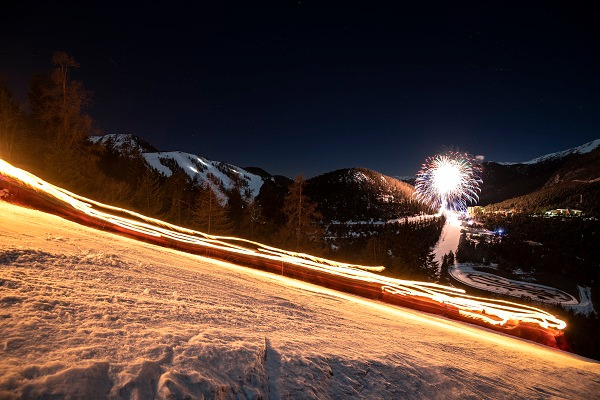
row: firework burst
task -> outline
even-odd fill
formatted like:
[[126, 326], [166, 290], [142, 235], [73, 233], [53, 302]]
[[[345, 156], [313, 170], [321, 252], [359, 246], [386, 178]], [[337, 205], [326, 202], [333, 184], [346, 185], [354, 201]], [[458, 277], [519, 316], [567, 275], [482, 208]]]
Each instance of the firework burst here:
[[467, 204], [476, 202], [479, 198], [481, 180], [480, 175], [480, 167], [471, 156], [466, 153], [447, 151], [441, 154], [428, 158], [416, 176], [415, 195], [418, 200], [427, 205], [442, 212], [446, 211], [459, 212], [466, 212]]

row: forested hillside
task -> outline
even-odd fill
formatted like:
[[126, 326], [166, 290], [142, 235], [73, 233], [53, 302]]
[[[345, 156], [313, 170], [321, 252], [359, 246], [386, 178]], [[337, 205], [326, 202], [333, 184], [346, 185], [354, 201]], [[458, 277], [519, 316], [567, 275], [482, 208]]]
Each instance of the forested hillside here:
[[407, 215], [413, 215], [425, 210], [422, 206], [413, 199], [414, 187], [404, 182], [365, 168], [352, 168], [333, 171], [313, 178], [308, 181], [307, 190], [309, 197], [318, 203], [318, 209], [326, 220], [349, 221], [385, 221]]
[[492, 204], [492, 209], [514, 209], [525, 212], [543, 211], [555, 208], [575, 208], [580, 209], [589, 214], [596, 214], [600, 212], [599, 206], [600, 202], [600, 149], [597, 145], [599, 141], [594, 141], [586, 148], [587, 152], [583, 153], [566, 151], [558, 157], [542, 157], [538, 162], [505, 165], [496, 163], [483, 163], [483, 180], [482, 191], [479, 204], [486, 206]]
[[[306, 180], [301, 175], [293, 179], [271, 174], [257, 167], [240, 168], [233, 165], [178, 151], [162, 152], [140, 137], [130, 134], [102, 135], [87, 112], [92, 95], [76, 77], [79, 64], [69, 55], [58, 51], [52, 58], [53, 69], [49, 73], [32, 78], [28, 105], [17, 105], [7, 87], [0, 85], [0, 157], [49, 181], [72, 191], [100, 201], [136, 210], [144, 214], [212, 234], [235, 235], [290, 249], [347, 260], [383, 264], [399, 273], [413, 274], [427, 264], [427, 252], [439, 233], [439, 225], [426, 222], [396, 227], [392, 225], [364, 231], [354, 238], [354, 226], [331, 226], [331, 221], [386, 221], [414, 215], [426, 210], [412, 199], [413, 187], [406, 183], [367, 169], [359, 168], [335, 171]], [[414, 242], [413, 246], [400, 249], [398, 243]], [[421, 241], [425, 229], [432, 233]]]

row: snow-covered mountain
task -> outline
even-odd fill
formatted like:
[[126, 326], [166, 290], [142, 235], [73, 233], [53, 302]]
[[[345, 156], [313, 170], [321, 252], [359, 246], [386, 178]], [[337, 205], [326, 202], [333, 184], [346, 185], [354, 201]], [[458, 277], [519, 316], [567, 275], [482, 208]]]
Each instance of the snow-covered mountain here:
[[586, 154], [594, 150], [600, 146], [600, 139], [597, 139], [576, 147], [561, 151], [544, 155], [524, 162], [498, 162], [498, 164], [503, 165], [514, 165], [519, 164], [530, 165], [544, 162], [563, 158], [570, 155], [577, 154]]
[[181, 168], [189, 175], [191, 179], [195, 180], [202, 185], [208, 184], [224, 201], [226, 197], [226, 192], [237, 188], [244, 197], [253, 198], [257, 196], [263, 183], [263, 179], [259, 176], [251, 173], [239, 167], [223, 162], [209, 160], [203, 157], [178, 151], [170, 152], [143, 153], [143, 156], [149, 165], [164, 175], [169, 176], [173, 173], [175, 168]]
[[138, 150], [149, 166], [167, 177], [171, 176], [176, 170], [182, 170], [194, 181], [201, 186], [208, 185], [212, 188], [224, 204], [226, 200], [226, 193], [236, 187], [242, 196], [251, 199], [255, 198], [259, 193], [265, 178], [239, 167], [224, 162], [214, 161], [197, 155], [179, 151], [161, 152], [139, 137], [129, 134], [111, 134], [102, 136], [93, 136], [89, 139], [95, 143], [100, 143], [107, 146], [111, 146], [115, 149], [125, 154], [131, 154]]
[[[575, 206], [569, 197], [561, 198], [572, 191], [565, 191], [565, 185], [577, 186], [573, 192], [573, 196], [579, 198], [578, 194], [583, 194], [582, 190], [586, 192], [591, 188], [592, 192], [596, 189], [589, 187], [580, 187], [588, 182], [592, 183], [600, 177], [600, 138], [573, 148], [549, 154], [521, 163], [507, 163], [487, 162], [483, 163], [483, 183], [480, 198], [480, 205], [484, 205], [501, 202], [509, 199], [528, 195], [542, 189], [554, 192], [558, 195], [551, 195], [537, 196], [537, 200], [529, 202], [532, 207], [536, 206], [543, 207], [557, 204]], [[554, 199], [547, 204], [540, 202], [542, 198]], [[592, 197], [587, 196], [591, 201]]]
[[[170, 176], [176, 171], [183, 171], [195, 182], [200, 185], [209, 185], [225, 205], [228, 192], [237, 187], [243, 197], [257, 200], [267, 217], [276, 219], [283, 206], [284, 199], [292, 180], [282, 176], [272, 175], [258, 167], [243, 168], [223, 162], [210, 160], [201, 156], [180, 151], [161, 152], [140, 138], [130, 134], [113, 134], [101, 136], [93, 136], [89, 140], [112, 148], [124, 155], [141, 155], [149, 166], [165, 176]], [[327, 221], [369, 220], [385, 221], [417, 213], [421, 210], [412, 199], [414, 188], [410, 184], [374, 171], [362, 168], [351, 168], [329, 172], [307, 180], [306, 193], [312, 201], [317, 202], [319, 210]]]
[[155, 147], [145, 140], [135, 135], [127, 133], [128, 134], [110, 134], [98, 136], [90, 136], [89, 140], [94, 143], [98, 143], [106, 146], [110, 146], [121, 151], [129, 154], [138, 151], [142, 153], [159, 151]]

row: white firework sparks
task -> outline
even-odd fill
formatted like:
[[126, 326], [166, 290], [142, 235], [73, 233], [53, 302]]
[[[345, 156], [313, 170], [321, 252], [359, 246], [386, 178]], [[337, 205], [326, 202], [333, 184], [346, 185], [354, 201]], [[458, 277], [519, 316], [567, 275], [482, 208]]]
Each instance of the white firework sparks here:
[[444, 153], [428, 158], [416, 176], [415, 195], [418, 200], [427, 205], [442, 212], [446, 211], [457, 212], [466, 212], [467, 204], [477, 202], [479, 198], [481, 180], [480, 175], [480, 168], [478, 164], [474, 163], [474, 159], [466, 153], [448, 151]]

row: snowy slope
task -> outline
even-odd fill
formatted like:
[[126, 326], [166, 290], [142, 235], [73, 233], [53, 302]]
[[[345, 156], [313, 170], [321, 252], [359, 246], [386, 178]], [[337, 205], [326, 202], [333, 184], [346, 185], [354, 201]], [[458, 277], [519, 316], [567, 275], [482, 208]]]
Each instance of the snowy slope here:
[[580, 146], [565, 150], [545, 155], [532, 159], [528, 161], [518, 163], [516, 162], [499, 162], [498, 164], [504, 165], [508, 165], [523, 164], [530, 165], [552, 160], [559, 159], [572, 154], [585, 154], [590, 152], [594, 150], [600, 146], [600, 139], [596, 139]]
[[234, 188], [237, 181], [240, 186], [240, 191], [243, 196], [253, 198], [257, 196], [263, 183], [263, 179], [259, 176], [251, 173], [243, 169], [227, 163], [208, 160], [206, 158], [183, 152], [169, 152], [143, 153], [143, 156], [150, 166], [166, 176], [170, 176], [173, 172], [168, 166], [170, 161], [174, 161], [178, 167], [182, 168], [192, 179], [196, 179], [201, 185], [208, 184], [220, 195], [222, 199], [225, 199], [225, 192]]
[[111, 144], [115, 148], [131, 152], [135, 149], [137, 149], [141, 152], [151, 152], [156, 151], [156, 148], [143, 139], [132, 134], [106, 134], [108, 135], [94, 136], [90, 136], [89, 139], [92, 143], [97, 143], [105, 145]]
[[109, 135], [89, 137], [91, 142], [104, 144], [111, 143], [118, 150], [129, 151], [134, 148], [138, 148], [149, 165], [167, 177], [173, 174], [175, 168], [179, 168], [186, 172], [191, 179], [195, 179], [199, 185], [210, 185], [222, 201], [226, 202], [226, 192], [234, 188], [236, 182], [242, 196], [252, 199], [258, 195], [263, 182], [263, 178], [236, 166], [222, 162], [214, 161], [192, 154], [179, 151], [165, 152], [159, 152], [151, 150], [151, 146], [142, 140], [130, 134], [109, 134]]
[[404, 398], [595, 398], [600, 390], [600, 363], [455, 321], [362, 299], [282, 277], [149, 245], [77, 225], [59, 218], [0, 202], [0, 398], [110, 398], [114, 399], [177, 398], [273, 399]]
[[105, 144], [111, 141], [115, 147], [121, 147], [125, 145], [129, 146], [130, 144], [134, 142], [133, 135], [129, 134], [109, 134], [105, 135], [95, 136], [90, 136], [89, 139], [92, 143], [98, 143]]
[[461, 234], [461, 221], [454, 215], [446, 215], [446, 223], [445, 223], [437, 243], [433, 250], [435, 255], [435, 259], [438, 263], [438, 276], [440, 276], [443, 259], [444, 255], [446, 255], [450, 252], [456, 254], [459, 246]]

